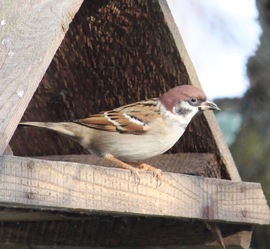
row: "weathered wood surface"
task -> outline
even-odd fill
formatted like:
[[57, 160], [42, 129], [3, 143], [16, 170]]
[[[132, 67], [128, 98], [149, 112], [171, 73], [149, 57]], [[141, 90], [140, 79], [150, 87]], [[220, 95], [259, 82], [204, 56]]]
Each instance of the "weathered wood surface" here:
[[[111, 237], [119, 233], [115, 231], [119, 227], [119, 231], [130, 237], [124, 240], [118, 236], [114, 239], [113, 246], [126, 246], [127, 241], [131, 240], [133, 246], [137, 245], [152, 246], [156, 244], [160, 248], [167, 248], [166, 244], [174, 245], [178, 248], [185, 245], [184, 249], [191, 248], [215, 248], [219, 245], [217, 237], [210, 231], [209, 226], [216, 227], [220, 230], [223, 242], [227, 245], [227, 248], [249, 248], [252, 232], [252, 226], [228, 224], [208, 223], [191, 220], [180, 220], [164, 218], [150, 218], [135, 216], [127, 216], [99, 215], [95, 214], [87, 215], [69, 212], [43, 211], [31, 209], [7, 208], [1, 208], [0, 213], [0, 249], [2, 243], [14, 246], [9, 248], [22, 248], [26, 244], [31, 244], [31, 248], [37, 248], [33, 245], [42, 245], [44, 249], [56, 244], [57, 242], [57, 248], [62, 248], [61, 245], [65, 246], [69, 245], [69, 248], [75, 248], [74, 239], [74, 228], [76, 234], [80, 234], [80, 238], [85, 237], [86, 239], [76, 241], [76, 248], [85, 248], [85, 245], [92, 246], [104, 246], [108, 245], [112, 246]], [[111, 228], [104, 234], [103, 224], [111, 224]], [[162, 233], [166, 233], [166, 239], [160, 239], [165, 235]], [[149, 243], [149, 237], [154, 238]], [[119, 226], [119, 220], [121, 224], [125, 226]], [[60, 232], [54, 234], [56, 230]]]
[[30, 1], [1, 1], [0, 8], [0, 15], [1, 21], [0, 26], [1, 30], [0, 35], [0, 77], [1, 81], [0, 88], [0, 156], [7, 146], [26, 108], [43, 76], [62, 40], [74, 15], [81, 5], [82, 0], [60, 0], [56, 2], [52, 0], [32, 2]]
[[[180, 153], [176, 154], [165, 154], [143, 161], [155, 167], [160, 169], [165, 172], [169, 172], [201, 176], [206, 177], [217, 178], [221, 178], [221, 173], [216, 161], [215, 155], [208, 153]], [[87, 164], [98, 165], [109, 167], [118, 167], [110, 161], [91, 155], [50, 155], [52, 156], [34, 157], [36, 158], [46, 160], [62, 161], [75, 162]]]
[[[173, 37], [177, 48], [181, 57], [181, 59], [185, 65], [191, 84], [198, 87], [201, 87], [199, 80], [194, 67], [188, 54], [183, 41], [170, 10], [166, 0], [158, 0], [160, 4], [162, 10], [164, 14], [164, 18]], [[226, 165], [226, 169], [230, 179], [237, 181], [242, 181], [238, 171], [228, 147], [225, 142], [224, 138], [215, 118], [212, 112], [206, 112], [202, 115], [204, 115], [206, 119], [210, 129], [212, 131], [212, 135], [216, 144], [216, 147], [219, 152], [220, 159], [221, 163]]]
[[[3, 245], [14, 245], [10, 248], [22, 248], [26, 245], [30, 248], [42, 249], [53, 248], [73, 249], [100, 248], [162, 248], [166, 249], [177, 248], [212, 248], [221, 248], [215, 238], [211, 233], [204, 222], [198, 221], [184, 220], [152, 217], [132, 216], [91, 215], [74, 215], [70, 214], [70, 218], [65, 220], [45, 221], [45, 220], [30, 222], [1, 222], [0, 227], [1, 231], [0, 236], [0, 248]], [[230, 224], [217, 224], [220, 229], [223, 236], [225, 245], [229, 248], [243, 248], [248, 249], [251, 238], [251, 226]], [[48, 216], [45, 211], [44, 216]]]
[[163, 174], [161, 187], [157, 187], [156, 181], [150, 173], [140, 172], [141, 178], [140, 184], [137, 185], [129, 171], [90, 165], [66, 162], [57, 162], [8, 156], [2, 156], [0, 163], [1, 169], [0, 184], [0, 202], [4, 205], [18, 207], [25, 207], [61, 210], [80, 210], [84, 212], [106, 212], [122, 214], [130, 214], [201, 219], [211, 221], [219, 221], [258, 224], [269, 224], [270, 213], [260, 185], [255, 183], [236, 182], [170, 173]]

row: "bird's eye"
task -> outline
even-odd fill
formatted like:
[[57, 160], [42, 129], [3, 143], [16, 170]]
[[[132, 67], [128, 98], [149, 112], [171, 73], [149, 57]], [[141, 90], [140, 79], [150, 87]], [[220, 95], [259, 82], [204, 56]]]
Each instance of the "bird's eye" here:
[[198, 99], [193, 97], [194, 98], [191, 98], [189, 102], [190, 102], [191, 105], [196, 105], [198, 103]]

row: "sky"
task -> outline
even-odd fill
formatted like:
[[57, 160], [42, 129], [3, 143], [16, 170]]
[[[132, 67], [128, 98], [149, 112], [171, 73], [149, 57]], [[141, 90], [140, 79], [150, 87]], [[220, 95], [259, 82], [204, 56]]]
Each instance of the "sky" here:
[[249, 81], [246, 72], [246, 65], [248, 58], [254, 54], [259, 44], [259, 38], [261, 34], [261, 29], [257, 21], [258, 15], [255, 0], [180, 0], [168, 0], [168, 3], [195, 68], [202, 86], [209, 99], [228, 97], [242, 97], [249, 85]]

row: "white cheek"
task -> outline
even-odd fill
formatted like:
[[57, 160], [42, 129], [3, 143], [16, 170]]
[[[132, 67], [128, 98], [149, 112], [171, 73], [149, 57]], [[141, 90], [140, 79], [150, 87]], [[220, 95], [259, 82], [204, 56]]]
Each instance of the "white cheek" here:
[[[183, 126], [187, 126], [195, 115], [196, 115], [199, 110], [198, 107], [194, 106], [192, 106], [187, 102], [183, 101], [181, 102], [180, 102], [178, 107], [173, 107], [173, 109], [172, 111], [175, 115], [179, 121]], [[178, 108], [181, 108], [183, 110], [182, 113], [178, 113], [176, 109]]]
[[165, 107], [161, 104], [159, 105], [161, 115], [165, 118], [167, 124], [170, 129], [173, 129], [178, 130], [178, 133], [181, 133], [181, 131], [183, 132], [186, 127], [190, 122], [194, 116], [195, 116], [198, 111], [198, 107], [195, 107], [190, 105], [186, 102], [182, 101], [184, 102], [179, 103], [179, 107], [182, 109], [186, 109], [188, 111], [185, 113], [181, 114], [177, 113], [175, 106], [172, 111], [167, 111]]

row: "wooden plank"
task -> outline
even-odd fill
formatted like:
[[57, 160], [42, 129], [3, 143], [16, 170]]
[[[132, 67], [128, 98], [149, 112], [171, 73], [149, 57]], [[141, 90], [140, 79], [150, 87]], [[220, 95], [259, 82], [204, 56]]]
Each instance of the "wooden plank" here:
[[[192, 63], [180, 34], [177, 26], [172, 15], [166, 0], [158, 0], [161, 8], [164, 14], [165, 20], [171, 33], [174, 38], [176, 46], [179, 52], [181, 58], [186, 68], [191, 84], [198, 87], [202, 87], [201, 86], [194, 67]], [[241, 178], [238, 172], [237, 168], [230, 152], [226, 144], [221, 131], [218, 125], [213, 113], [209, 112], [205, 112], [204, 115], [208, 123], [214, 137], [215, 142], [220, 154], [221, 158], [224, 162], [229, 175], [231, 180], [236, 181], [241, 181]]]
[[[178, 247], [177, 245], [177, 249], [220, 249], [220, 246], [215, 246], [209, 245], [211, 246], [200, 245], [193, 247], [195, 246], [183, 246], [179, 245]], [[19, 244], [10, 244], [6, 245], [4, 242], [4, 244], [0, 244], [1, 248], [10, 249], [19, 249], [17, 248], [24, 249], [29, 249], [29, 247], [30, 246], [26, 245], [23, 247]], [[57, 246], [57, 249], [89, 249], [89, 246]], [[31, 246], [31, 249], [51, 249], [52, 247], [52, 245], [47, 245], [49, 246]], [[169, 245], [165, 246], [156, 246], [156, 248], [161, 249], [174, 249], [174, 247], [173, 247]], [[229, 249], [238, 249], [243, 248], [248, 249], [249, 247], [230, 246], [226, 248]], [[97, 247], [91, 247], [97, 249], [100, 249], [113, 248], [110, 246], [106, 247], [101, 247], [103, 248]], [[154, 249], [153, 246], [144, 246], [143, 249]], [[120, 248], [122, 249], [124, 247], [112, 247], [115, 248]], [[128, 247], [131, 248], [135, 248], [132, 246]]]
[[[163, 218], [138, 217], [128, 216], [90, 215], [81, 215], [75, 220], [28, 222], [2, 222], [0, 225], [1, 230], [0, 237], [0, 248], [2, 244], [16, 244], [18, 249], [27, 244], [33, 248], [38, 248], [38, 246], [44, 246], [41, 248], [50, 248], [55, 245], [58, 248], [91, 248], [95, 247], [110, 248], [183, 248], [220, 248], [218, 243], [203, 221], [182, 220]], [[251, 237], [251, 226], [230, 224], [218, 224], [224, 238], [224, 242], [227, 248], [249, 248]]]
[[28, 104], [63, 38], [73, 17], [81, 5], [82, 0], [60, 0], [56, 2], [52, 0], [39, 1], [34, 3], [25, 0], [23, 1], [2, 1], [0, 11], [1, 22], [0, 45], [0, 76], [1, 80], [0, 89], [0, 155], [5, 150]]
[[[145, 160], [145, 162], [155, 167], [160, 169], [165, 172], [169, 172], [185, 174], [195, 175], [214, 178], [221, 178], [221, 173], [217, 164], [214, 154], [208, 153], [178, 153], [176, 154], [165, 154], [149, 159]], [[98, 165], [109, 167], [117, 167], [116, 165], [109, 161], [102, 158], [98, 157], [88, 154], [84, 154], [80, 155], [53, 155], [37, 157], [33, 157], [35, 158], [47, 160], [75, 162], [87, 164]]]
[[161, 187], [157, 187], [156, 181], [149, 172], [140, 172], [141, 178], [140, 185], [136, 184], [129, 171], [125, 170], [67, 162], [57, 162], [9, 156], [2, 156], [0, 161], [1, 171], [0, 180], [1, 184], [0, 201], [3, 206], [13, 207], [28, 207], [40, 209], [69, 210], [78, 210], [86, 212], [106, 212], [122, 214], [131, 214], [201, 219], [211, 221], [218, 221], [257, 224], [269, 224], [270, 212], [260, 184], [254, 183], [236, 182], [170, 173], [163, 174]]
[[[0, 227], [1, 231], [0, 236], [0, 248], [3, 242], [11, 245], [15, 242], [17, 246], [21, 248], [26, 241], [31, 243], [32, 248], [36, 245], [50, 246], [62, 240], [62, 238], [72, 238], [71, 240], [65, 239], [63, 245], [71, 245], [74, 237], [74, 233], [73, 229], [77, 229], [76, 233], [82, 237], [87, 237], [87, 240], [77, 242], [77, 248], [83, 248], [86, 244], [89, 246], [98, 246], [97, 241], [102, 241], [103, 245], [109, 245], [111, 236], [116, 233], [115, 227], [123, 232], [123, 227], [125, 230], [124, 234], [129, 234], [132, 229], [133, 238], [128, 238], [132, 240], [133, 246], [136, 244], [142, 246], [142, 242], [146, 246], [155, 244], [159, 245], [167, 244], [167, 241], [171, 241], [171, 245], [177, 246], [185, 244], [185, 246], [202, 246], [199, 248], [208, 248], [218, 244], [214, 236], [212, 236], [208, 225], [203, 222], [162, 218], [148, 218], [144, 217], [99, 215], [95, 214], [89, 215], [70, 213], [21, 209], [13, 209], [3, 208], [0, 211], [0, 218], [1, 222]], [[219, 228], [224, 238], [224, 243], [231, 248], [237, 245], [242, 248], [247, 248], [250, 243], [252, 230], [250, 226], [229, 224], [211, 224], [211, 226], [215, 226]], [[109, 228], [105, 234], [102, 225], [104, 223], [112, 225], [113, 229]], [[165, 231], [167, 232], [166, 241], [160, 242], [160, 238]], [[114, 241], [119, 246], [124, 245], [121, 237]], [[56, 236], [50, 233], [57, 230], [61, 232]], [[148, 241], [149, 236], [157, 240]], [[125, 225], [119, 227], [119, 223]], [[86, 236], [86, 230], [88, 235], [92, 236]], [[91, 239], [96, 237], [96, 240]]]

